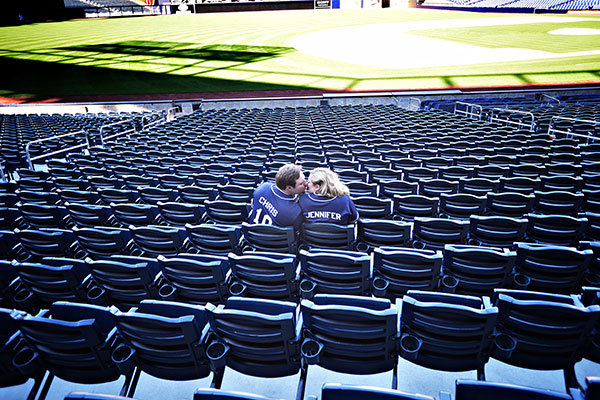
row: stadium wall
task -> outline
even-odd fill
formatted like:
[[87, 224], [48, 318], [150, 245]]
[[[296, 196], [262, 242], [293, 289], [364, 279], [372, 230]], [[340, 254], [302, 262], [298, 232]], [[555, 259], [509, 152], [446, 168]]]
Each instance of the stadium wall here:
[[524, 8], [502, 7], [448, 7], [431, 5], [417, 5], [417, 8], [432, 9], [443, 10], [458, 11], [481, 12], [508, 13], [525, 13], [548, 14], [566, 14], [568, 10], [552, 10], [546, 9]]
[[[229, 12], [252, 11], [278, 10], [314, 9], [314, 0], [290, 0], [288, 1], [270, 1], [248, 2], [215, 3], [189, 4], [188, 6], [193, 8], [193, 13]], [[175, 6], [173, 11], [176, 12]]]

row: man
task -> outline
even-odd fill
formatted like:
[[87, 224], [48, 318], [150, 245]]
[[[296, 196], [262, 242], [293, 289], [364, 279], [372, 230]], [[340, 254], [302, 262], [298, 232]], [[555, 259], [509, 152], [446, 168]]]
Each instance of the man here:
[[294, 196], [304, 193], [306, 189], [306, 181], [301, 167], [293, 164], [286, 164], [279, 169], [275, 177], [276, 183], [265, 183], [260, 186], [254, 191], [252, 203], [252, 211], [249, 217], [249, 222], [253, 224], [271, 224], [284, 227], [289, 226], [299, 229], [303, 219], [301, 210]]

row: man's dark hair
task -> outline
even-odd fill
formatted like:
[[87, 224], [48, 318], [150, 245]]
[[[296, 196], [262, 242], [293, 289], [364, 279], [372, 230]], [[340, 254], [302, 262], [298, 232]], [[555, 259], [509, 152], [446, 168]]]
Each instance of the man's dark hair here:
[[302, 167], [297, 165], [291, 164], [286, 164], [279, 169], [275, 177], [276, 185], [280, 190], [285, 190], [287, 186], [295, 187], [296, 183], [302, 172]]

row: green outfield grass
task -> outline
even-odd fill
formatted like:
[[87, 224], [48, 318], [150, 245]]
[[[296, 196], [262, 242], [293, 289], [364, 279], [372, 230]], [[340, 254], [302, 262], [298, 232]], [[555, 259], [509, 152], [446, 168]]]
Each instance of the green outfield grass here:
[[[72, 96], [149, 94], [318, 89], [346, 91], [396, 90], [422, 88], [444, 88], [460, 86], [493, 86], [590, 82], [600, 82], [600, 54], [586, 54], [569, 57], [558, 57], [570, 52], [600, 51], [600, 36], [549, 36], [548, 31], [565, 27], [600, 29], [600, 16], [586, 16], [587, 21], [575, 21], [582, 16], [553, 16], [566, 22], [536, 23], [521, 25], [435, 29], [435, 21], [459, 19], [515, 18], [508, 14], [450, 12], [427, 10], [386, 10], [283, 11], [209, 14], [82, 20], [0, 28], [0, 64], [3, 76], [0, 86], [0, 97], [26, 97], [30, 102], [47, 98], [62, 99]], [[557, 57], [538, 60], [422, 68], [386, 68], [332, 60], [303, 53], [292, 47], [293, 40], [301, 35], [317, 31], [363, 25], [423, 21], [409, 34], [416, 38], [427, 37], [489, 48], [509, 47], [556, 52]], [[373, 37], [373, 41], [393, 44], [394, 37]]]

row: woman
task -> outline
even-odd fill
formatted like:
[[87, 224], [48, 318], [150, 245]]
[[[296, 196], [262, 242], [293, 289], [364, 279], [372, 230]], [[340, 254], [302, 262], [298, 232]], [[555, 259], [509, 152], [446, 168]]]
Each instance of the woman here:
[[347, 186], [340, 181], [338, 175], [329, 169], [325, 168], [317, 168], [311, 171], [308, 181], [308, 192], [301, 196], [299, 200], [299, 204], [303, 214], [305, 222], [327, 222], [341, 224], [345, 225], [354, 223], [358, 218], [358, 213], [354, 204], [349, 195], [349, 190]]

